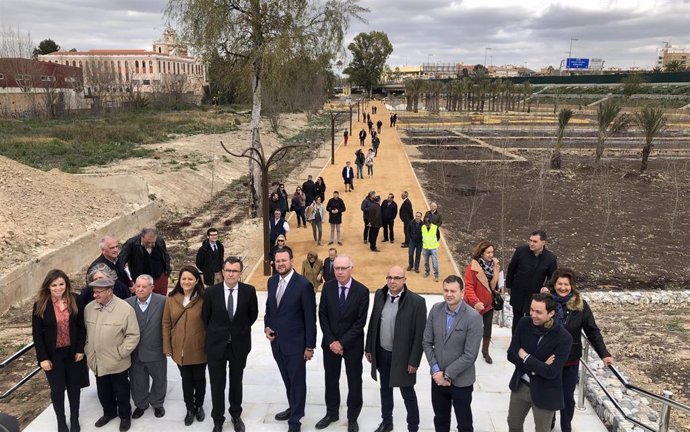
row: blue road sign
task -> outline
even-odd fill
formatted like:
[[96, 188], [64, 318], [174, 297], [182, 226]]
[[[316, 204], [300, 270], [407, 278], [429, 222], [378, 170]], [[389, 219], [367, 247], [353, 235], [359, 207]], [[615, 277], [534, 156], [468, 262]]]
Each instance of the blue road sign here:
[[588, 69], [590, 60], [589, 58], [567, 58], [566, 63], [566, 68], [569, 69]]

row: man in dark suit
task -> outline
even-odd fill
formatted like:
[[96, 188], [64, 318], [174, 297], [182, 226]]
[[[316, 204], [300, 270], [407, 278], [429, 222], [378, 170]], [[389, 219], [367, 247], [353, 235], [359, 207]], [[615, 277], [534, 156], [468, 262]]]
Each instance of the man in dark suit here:
[[443, 282], [444, 301], [434, 305], [429, 314], [424, 333], [423, 345], [426, 357], [431, 368], [432, 380], [432, 404], [434, 412], [434, 422], [435, 430], [441, 432], [449, 432], [451, 424], [451, 409], [455, 410], [458, 431], [465, 432], [474, 431], [471, 407], [473, 387], [475, 380], [475, 363], [482, 339], [483, 327], [482, 318], [476, 310], [463, 301], [464, 283], [460, 277], [451, 274]]
[[409, 243], [409, 235], [407, 231], [407, 227], [409, 222], [413, 220], [414, 216], [413, 208], [407, 191], [404, 191], [401, 195], [402, 201], [399, 212], [399, 216], [402, 222], [403, 226], [404, 235], [405, 235], [403, 243], [401, 245], [402, 249], [408, 247]]
[[549, 431], [556, 411], [565, 407], [562, 386], [562, 372], [571, 348], [572, 336], [554, 317], [556, 310], [556, 302], [549, 293], [539, 293], [531, 295], [530, 317], [521, 317], [513, 336], [507, 354], [508, 360], [516, 366], [509, 384], [511, 393], [508, 416], [509, 432], [522, 432], [524, 421], [530, 409], [532, 409], [536, 431]]
[[329, 248], [328, 253], [329, 256], [324, 260], [323, 267], [323, 278], [324, 284], [329, 281], [335, 278], [334, 263], [335, 258], [336, 260], [337, 254], [337, 249], [333, 248]]
[[423, 352], [422, 347], [423, 333], [426, 320], [426, 304], [423, 298], [409, 289], [406, 284], [406, 274], [402, 267], [394, 266], [389, 269], [384, 287], [377, 290], [374, 296], [372, 312], [369, 321], [365, 349], [367, 359], [371, 364], [371, 377], [377, 381], [377, 371], [380, 378], [380, 390], [382, 421], [375, 432], [387, 432], [393, 430], [393, 411], [394, 407], [393, 388], [399, 387], [407, 413], [407, 431], [418, 431], [420, 418], [416, 393], [414, 387], [418, 370]]
[[207, 355], [212, 399], [212, 417], [214, 421], [214, 432], [221, 432], [224, 422], [226, 377], [229, 370], [229, 411], [235, 432], [244, 432], [245, 426], [241, 418], [242, 408], [242, 389], [243, 373], [248, 355], [251, 350], [251, 327], [258, 317], [258, 302], [255, 287], [239, 282], [243, 268], [243, 262], [233, 255], [224, 260], [223, 269], [224, 282], [211, 286], [205, 293], [202, 313], [206, 329], [206, 341], [205, 350]]
[[210, 227], [207, 231], [207, 237], [202, 243], [201, 247], [198, 249], [195, 260], [196, 266], [202, 272], [205, 286], [210, 286], [219, 283], [223, 281], [222, 269], [224, 260], [224, 246], [220, 240], [218, 230]]
[[154, 278], [154, 292], [163, 295], [167, 295], [168, 289], [168, 277], [171, 272], [170, 259], [165, 242], [155, 228], [144, 228], [141, 233], [128, 239], [125, 243], [119, 255], [118, 260], [123, 265], [127, 265], [132, 280], [136, 280], [137, 277], [142, 274], [148, 274]]
[[364, 327], [366, 323], [369, 301], [369, 289], [351, 277], [353, 266], [351, 258], [346, 255], [341, 255], [334, 260], [335, 279], [324, 284], [320, 299], [318, 315], [323, 335], [322, 344], [325, 375], [325, 397], [327, 413], [316, 425], [316, 429], [323, 429], [339, 419], [340, 395], [339, 383], [342, 362], [344, 359], [348, 385], [347, 408], [348, 432], [357, 432], [359, 428], [357, 420], [362, 408], [362, 359], [364, 352]]
[[344, 181], [345, 188], [345, 192], [348, 192], [354, 190], [353, 184], [354, 176], [354, 171], [351, 166], [350, 161], [346, 161], [346, 166], [342, 170], [342, 177]]
[[312, 359], [316, 342], [316, 303], [313, 285], [304, 277], [293, 270], [293, 256], [291, 248], [285, 247], [277, 250], [274, 258], [277, 274], [267, 280], [268, 292], [264, 321], [266, 338], [270, 341], [273, 354], [285, 385], [289, 408], [277, 414], [275, 418], [280, 421], [288, 420], [289, 432], [297, 432], [301, 430], [300, 420], [304, 415], [306, 399], [306, 362]]
[[99, 263], [103, 263], [116, 272], [118, 282], [120, 282], [127, 287], [127, 291], [131, 292], [130, 288], [132, 288], [133, 284], [124, 268], [124, 264], [118, 258], [120, 251], [117, 239], [110, 236], [104, 236], [99, 242], [99, 247], [102, 254], [90, 264], [87, 270], [87, 275], [93, 266]]
[[368, 237], [370, 246], [370, 250], [374, 252], [380, 252], [376, 245], [376, 242], [378, 237], [379, 231], [382, 225], [382, 215], [380, 203], [380, 196], [377, 195], [374, 200], [369, 207], [368, 212], [368, 219], [369, 233]]
[[308, 175], [308, 179], [302, 184], [302, 191], [305, 195], [305, 205], [308, 207], [314, 201], [315, 197], [315, 193], [314, 189], [315, 185], [312, 175]]
[[394, 221], [397, 216], [398, 212], [398, 208], [397, 204], [394, 200], [394, 194], [389, 194], [386, 200], [381, 203], [382, 220], [383, 230], [383, 242], [389, 241], [389, 239], [392, 244], [394, 241]]
[[532, 294], [538, 293], [550, 278], [557, 267], [557, 256], [546, 248], [547, 234], [543, 231], [537, 230], [532, 232], [527, 245], [517, 247], [508, 266], [505, 283], [505, 287], [510, 295], [510, 303], [513, 308], [513, 314], [512, 331], [515, 332], [518, 323], [522, 317], [530, 314], [530, 304]]
[[140, 275], [136, 280], [134, 287], [135, 296], [124, 299], [135, 311], [140, 331], [140, 342], [132, 353], [132, 362], [129, 373], [131, 393], [135, 408], [132, 414], [132, 419], [140, 418], [149, 405], [153, 406], [155, 417], [162, 417], [166, 414], [163, 406], [167, 390], [167, 359], [163, 352], [162, 337], [162, 320], [166, 297], [153, 292], [154, 284], [153, 278], [149, 275]]

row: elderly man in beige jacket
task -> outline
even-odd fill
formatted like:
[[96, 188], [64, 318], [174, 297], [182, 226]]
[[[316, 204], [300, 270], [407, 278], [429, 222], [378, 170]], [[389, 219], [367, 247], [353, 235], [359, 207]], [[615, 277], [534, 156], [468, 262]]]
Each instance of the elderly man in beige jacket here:
[[139, 342], [140, 332], [135, 312], [126, 302], [113, 295], [114, 281], [108, 278], [91, 282], [94, 300], [85, 307], [84, 316], [87, 334], [85, 352], [88, 364], [96, 376], [98, 398], [103, 408], [104, 414], [94, 425], [100, 428], [116, 417], [120, 417], [120, 431], [128, 431], [131, 425], [130, 385], [128, 379], [128, 370], [131, 365], [131, 354]]

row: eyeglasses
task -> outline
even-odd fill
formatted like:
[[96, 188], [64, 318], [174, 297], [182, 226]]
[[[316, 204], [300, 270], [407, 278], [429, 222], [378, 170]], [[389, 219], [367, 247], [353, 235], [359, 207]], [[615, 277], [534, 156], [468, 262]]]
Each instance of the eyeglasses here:
[[278, 240], [278, 243], [283, 243], [286, 241], [282, 240]]
[[399, 281], [405, 279], [405, 277], [403, 276], [387, 276], [386, 279], [388, 281], [394, 280], [395, 281]]
[[241, 270], [231, 269], [225, 269], [223, 270], [225, 273], [236, 274], [243, 272]]
[[346, 267], [334, 267], [334, 270], [337, 271], [344, 271], [349, 269], [350, 268], [352, 267], [348, 266]]

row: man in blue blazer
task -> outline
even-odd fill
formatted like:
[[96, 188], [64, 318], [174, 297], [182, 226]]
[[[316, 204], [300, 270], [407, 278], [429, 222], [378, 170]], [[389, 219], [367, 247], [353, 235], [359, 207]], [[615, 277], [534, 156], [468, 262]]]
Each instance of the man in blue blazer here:
[[475, 363], [481, 343], [483, 331], [482, 318], [476, 310], [463, 301], [464, 284], [461, 278], [455, 275], [450, 275], [443, 282], [444, 301], [434, 305], [429, 313], [422, 343], [426, 357], [431, 368], [432, 380], [432, 404], [434, 412], [434, 424], [436, 432], [449, 432], [451, 424], [451, 408], [454, 410], [459, 432], [473, 432], [473, 421], [471, 407], [473, 387], [475, 380]]
[[292, 250], [287, 246], [276, 250], [274, 261], [277, 273], [268, 279], [268, 295], [264, 320], [266, 338], [270, 341], [273, 354], [285, 385], [289, 408], [277, 414], [275, 418], [280, 421], [288, 420], [289, 432], [299, 432], [301, 428], [300, 420], [304, 415], [306, 396], [306, 362], [312, 359], [316, 342], [316, 304], [314, 287], [306, 278], [294, 271]]
[[369, 289], [351, 277], [353, 266], [351, 258], [346, 255], [339, 255], [333, 263], [336, 278], [325, 283], [321, 294], [318, 313], [320, 326], [323, 334], [322, 345], [325, 374], [325, 389], [326, 415], [316, 425], [316, 429], [323, 429], [339, 419], [340, 397], [339, 381], [343, 359], [345, 364], [348, 386], [347, 406], [348, 432], [358, 432], [359, 428], [357, 420], [363, 404], [362, 389], [362, 358], [364, 354], [364, 327], [366, 323], [369, 301]]
[[508, 360], [516, 366], [509, 384], [511, 393], [508, 416], [509, 432], [522, 432], [524, 420], [532, 408], [536, 432], [550, 431], [555, 412], [564, 407], [562, 384], [562, 375], [563, 367], [568, 358], [572, 342], [572, 336], [554, 317], [557, 305], [549, 293], [539, 293], [532, 295], [529, 317], [523, 317], [519, 322], [514, 333], [507, 354]]

